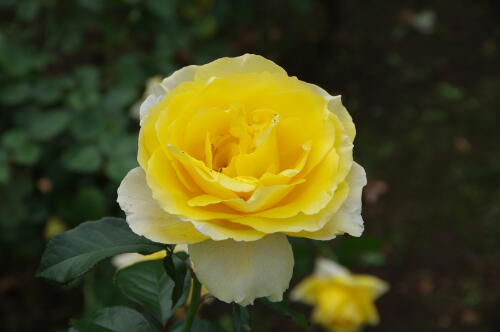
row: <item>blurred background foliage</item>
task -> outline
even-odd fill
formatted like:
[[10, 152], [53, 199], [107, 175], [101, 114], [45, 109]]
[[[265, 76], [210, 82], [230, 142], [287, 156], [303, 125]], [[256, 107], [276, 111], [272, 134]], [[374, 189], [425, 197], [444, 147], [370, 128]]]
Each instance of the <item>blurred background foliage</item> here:
[[[127, 302], [112, 285], [113, 267], [104, 263], [76, 289], [63, 290], [32, 278], [48, 234], [108, 215], [122, 215], [115, 202], [117, 186], [126, 172], [136, 165], [137, 105], [151, 76], [165, 76], [183, 65], [205, 63], [215, 58], [251, 52], [271, 58], [301, 79], [321, 85], [333, 94], [341, 94], [357, 125], [356, 160], [366, 167], [369, 179], [364, 195], [365, 235], [358, 239], [345, 236], [330, 242], [294, 241], [296, 268], [293, 284], [311, 271], [315, 256], [333, 257], [357, 272], [372, 273], [391, 282], [392, 290], [378, 302], [382, 318], [380, 325], [366, 331], [499, 331], [500, 298], [500, 164], [498, 122], [500, 79], [499, 43], [500, 31], [500, 6], [498, 1], [431, 1], [291, 0], [287, 1], [173, 0], [0, 0], [0, 245], [2, 256], [0, 283], [0, 322], [2, 331], [65, 331], [69, 317], [108, 305]], [[271, 313], [259, 304], [251, 310], [255, 331], [301, 330], [288, 319]], [[230, 330], [230, 307], [219, 302], [206, 306], [201, 314]]]

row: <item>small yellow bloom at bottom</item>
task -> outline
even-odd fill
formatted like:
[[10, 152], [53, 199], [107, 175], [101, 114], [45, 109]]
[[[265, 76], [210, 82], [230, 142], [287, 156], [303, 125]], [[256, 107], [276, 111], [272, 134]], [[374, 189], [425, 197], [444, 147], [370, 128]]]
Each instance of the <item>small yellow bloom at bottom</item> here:
[[332, 261], [319, 258], [315, 273], [304, 280], [293, 290], [292, 295], [293, 300], [304, 302], [314, 307], [312, 319], [331, 331], [340, 332], [351, 332], [359, 330], [364, 324], [375, 325], [379, 320], [378, 313], [374, 303], [377, 298], [388, 290], [388, 285], [383, 281], [373, 276], [367, 275], [353, 275], [346, 269]]

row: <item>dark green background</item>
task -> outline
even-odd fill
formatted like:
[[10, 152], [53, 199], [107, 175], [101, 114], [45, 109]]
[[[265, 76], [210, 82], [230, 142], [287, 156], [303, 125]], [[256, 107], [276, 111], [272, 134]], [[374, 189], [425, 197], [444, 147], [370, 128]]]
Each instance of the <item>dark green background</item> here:
[[[249, 52], [263, 55], [283, 66], [290, 74], [319, 85], [335, 95], [340, 93], [357, 126], [355, 157], [367, 170], [369, 183], [365, 191], [364, 216], [367, 230], [360, 240], [345, 236], [327, 243], [295, 240], [296, 268], [294, 283], [310, 272], [316, 255], [330, 256], [349, 266], [355, 272], [370, 272], [390, 282], [392, 290], [378, 302], [382, 324], [366, 331], [498, 331], [500, 327], [500, 163], [498, 123], [500, 80], [500, 5], [498, 1], [371, 1], [338, 1], [120, 0], [59, 0], [0, 0], [0, 331], [49, 331], [64, 330], [70, 317], [107, 305], [124, 301], [110, 285], [113, 270], [105, 263], [74, 290], [65, 290], [32, 278], [45, 242], [43, 231], [47, 219], [58, 216], [68, 227], [107, 215], [121, 216], [115, 201], [117, 186], [127, 170], [135, 166], [138, 123], [131, 115], [130, 107], [141, 98], [147, 79], [155, 75], [167, 75], [181, 66]], [[254, 331], [299, 331], [295, 324], [259, 305], [252, 309]], [[203, 316], [228, 327], [230, 307], [217, 303], [204, 307]]]

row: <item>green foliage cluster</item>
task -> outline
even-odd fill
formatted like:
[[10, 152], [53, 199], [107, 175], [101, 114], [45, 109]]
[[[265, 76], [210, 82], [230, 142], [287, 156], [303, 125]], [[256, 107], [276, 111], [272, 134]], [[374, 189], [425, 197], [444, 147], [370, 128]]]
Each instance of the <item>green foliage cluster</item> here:
[[215, 15], [221, 23], [231, 15], [225, 4], [208, 1], [184, 2], [175, 0], [71, 1], [41, 0], [2, 1], [0, 5], [0, 179], [0, 249], [18, 260], [32, 260], [40, 254], [44, 240], [41, 235], [45, 222], [51, 217], [57, 217], [70, 228], [83, 221], [118, 213], [115, 202], [117, 186], [128, 170], [136, 166], [137, 133], [138, 127], [136, 102], [142, 98], [146, 80], [154, 75], [167, 75], [186, 62], [200, 62], [227, 53], [226, 48], [208, 40], [218, 28]]
[[[157, 75], [167, 75], [181, 66], [245, 52], [260, 53], [284, 66], [290, 73], [340, 95], [357, 126], [355, 159], [366, 168], [369, 180], [363, 210], [367, 228], [362, 238], [340, 237], [330, 243], [314, 243], [293, 238], [295, 268], [292, 284], [311, 272], [314, 256], [334, 257], [357, 272], [372, 272], [389, 281], [394, 289], [381, 300], [381, 331], [397, 330], [420, 331], [437, 329], [497, 331], [498, 279], [500, 195], [497, 115], [499, 80], [499, 2], [492, 0], [446, 2], [318, 0], [279, 0], [257, 1], [235, 0], [73, 0], [0, 0], [0, 250], [3, 259], [0, 280], [1, 331], [48, 331], [65, 327], [69, 317], [110, 307], [127, 307], [131, 304], [112, 281], [116, 270], [106, 259], [82, 278], [83, 299], [78, 296], [81, 290], [65, 292], [32, 278], [46, 240], [43, 235], [46, 221], [56, 216], [70, 229], [84, 221], [122, 214], [115, 203], [117, 186], [126, 171], [136, 165], [136, 138], [138, 126], [134, 105], [143, 95], [147, 79]], [[251, 314], [260, 331], [271, 330], [283, 322], [269, 319], [259, 302]], [[224, 321], [223, 326], [233, 326], [219, 306], [208, 313]], [[113, 310], [102, 315], [116, 315]]]
[[[98, 263], [110, 257], [120, 254], [133, 252], [145, 255], [164, 250], [168, 251], [164, 260], [154, 260], [137, 263], [117, 271], [114, 276], [114, 285], [140, 308], [141, 313], [128, 306], [113, 306], [101, 308], [93, 308], [82, 317], [71, 320], [71, 332], [160, 332], [169, 327], [170, 331], [187, 332], [220, 332], [225, 331], [212, 322], [195, 318], [200, 301], [201, 285], [192, 275], [188, 266], [190, 265], [187, 254], [182, 252], [174, 254], [173, 250], [175, 245], [162, 244], [153, 242], [132, 232], [125, 220], [116, 218], [104, 218], [97, 221], [86, 222], [69, 231], [57, 234], [49, 242], [43, 254], [37, 276], [56, 283], [65, 284], [74, 283]], [[236, 332], [251, 331], [249, 309], [233, 303], [233, 325]], [[307, 322], [303, 316], [290, 308], [283, 302], [276, 304], [263, 300], [273, 309], [291, 317], [299, 324], [307, 328]], [[183, 306], [191, 292], [188, 315], [185, 320], [170, 321], [177, 310]]]
[[[126, 172], [137, 165], [138, 102], [143, 98], [147, 81], [154, 76], [167, 76], [180, 67], [194, 63], [205, 63], [217, 57], [241, 54], [246, 40], [252, 40], [256, 37], [247, 33], [240, 35], [247, 25], [252, 25], [258, 8], [245, 1], [118, 0], [114, 1], [0, 0], [0, 250], [4, 255], [5, 275], [32, 274], [47, 241], [46, 230], [48, 221], [55, 218], [70, 230], [86, 220], [94, 220], [106, 215], [122, 215], [116, 203], [116, 189]], [[131, 305], [129, 299], [135, 300], [132, 290], [123, 295], [133, 271], [119, 274], [113, 284], [115, 268], [105, 259], [81, 281], [75, 279], [72, 261], [66, 262], [53, 271], [46, 269], [44, 277], [70, 286], [79, 285], [83, 288], [83, 308], [81, 318], [99, 321], [103, 317], [135, 316], [119, 308]], [[35, 322], [31, 319], [21, 320], [23, 310], [32, 311], [29, 307], [18, 312], [10, 305], [13, 314], [4, 317], [7, 331], [30, 330]], [[19, 291], [33, 303], [44, 301], [48, 311], [63, 303], [50, 303], [50, 296], [44, 299], [30, 287]], [[171, 314], [168, 303], [158, 303], [159, 307], [150, 309], [163, 322]], [[311, 9], [301, 1], [292, 1], [286, 10], [301, 14]], [[60, 317], [55, 322], [36, 327], [45, 330], [66, 325], [69, 317]], [[156, 281], [164, 284], [164, 291], [169, 294], [172, 281], [162, 272]], [[308, 257], [303, 275], [312, 264], [312, 257]], [[67, 300], [80, 307], [81, 298]], [[149, 263], [143, 268], [158, 269], [156, 265]], [[208, 323], [194, 322], [202, 329]], [[275, 8], [275, 0], [265, 7]], [[60, 271], [67, 264], [67, 271]], [[42, 321], [51, 320], [43, 316]]]

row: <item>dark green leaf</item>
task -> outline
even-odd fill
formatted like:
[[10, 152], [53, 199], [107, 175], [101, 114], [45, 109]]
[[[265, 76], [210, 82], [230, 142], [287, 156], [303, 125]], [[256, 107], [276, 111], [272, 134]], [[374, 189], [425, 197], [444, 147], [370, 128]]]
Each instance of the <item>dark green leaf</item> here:
[[174, 284], [173, 280], [169, 278], [165, 271], [161, 260], [154, 260], [135, 264], [119, 271], [116, 275], [115, 282], [122, 292], [137, 302], [143, 305], [149, 311], [164, 325], [172, 314], [172, 293], [174, 288]]
[[34, 164], [38, 160], [41, 153], [41, 150], [39, 146], [33, 143], [28, 143], [23, 145], [12, 151], [12, 159], [19, 164], [29, 166]]
[[101, 156], [97, 148], [94, 146], [88, 145], [90, 146], [78, 146], [71, 149], [62, 155], [62, 159], [64, 164], [67, 168], [69, 170], [82, 173], [87, 173], [95, 171], [100, 168], [101, 162]]
[[3, 146], [8, 149], [14, 150], [21, 146], [25, 145], [29, 142], [29, 138], [24, 131], [17, 129], [11, 129], [13, 130], [6, 131], [2, 136], [2, 137], [1, 141]]
[[10, 177], [10, 170], [7, 164], [3, 162], [0, 161], [0, 184], [4, 184], [7, 183]]
[[26, 82], [16, 82], [18, 83], [13, 83], [0, 87], [0, 103], [8, 105], [13, 105], [21, 103], [26, 101], [30, 97], [31, 93], [30, 85]]
[[60, 233], [51, 238], [43, 254], [40, 267], [37, 276], [52, 281], [60, 283], [66, 283], [79, 277], [86, 272], [102, 259], [122, 253], [131, 252], [138, 252], [142, 254], [149, 254], [164, 249], [162, 245], [153, 242], [132, 232], [125, 220], [114, 218], [104, 218], [97, 221], [86, 222], [71, 230], [66, 232]]
[[52, 138], [58, 134], [65, 129], [69, 121], [69, 116], [68, 112], [64, 111], [52, 111], [50, 112], [39, 112], [35, 113], [31, 119], [29, 124], [27, 124], [30, 135], [32, 138], [40, 140], [47, 140]]
[[73, 117], [69, 127], [71, 133], [74, 138], [79, 141], [88, 141], [93, 140], [97, 138], [101, 135], [106, 132], [107, 120], [99, 112], [91, 110], [93, 111], [83, 111], [79, 113]]
[[20, 0], [18, 3], [17, 11], [17, 15], [21, 20], [26, 21], [30, 21], [34, 19], [39, 11], [41, 2], [37, 0]]
[[174, 281], [175, 285], [172, 294], [172, 306], [176, 306], [183, 295], [184, 288], [184, 284], [187, 271], [186, 265], [181, 262], [175, 265], [174, 261], [179, 260], [173, 253], [173, 248], [169, 248], [167, 251], [167, 256], [163, 260], [165, 270], [170, 278]]
[[157, 15], [165, 19], [170, 19], [175, 13], [176, 1], [172, 0], [168, 1], [158, 0], [148, 0], [146, 4], [148, 8], [152, 13]]
[[290, 317], [300, 326], [305, 329], [309, 329], [309, 325], [307, 319], [303, 314], [296, 311], [291, 308], [284, 302], [272, 302], [270, 301], [266, 298], [262, 298], [258, 300], [261, 302], [272, 309], [282, 314], [286, 315]]
[[80, 332], [150, 332], [157, 331], [147, 320], [145, 317], [135, 310], [125, 307], [113, 307], [109, 308], [105, 308], [95, 312], [84, 319], [72, 320], [71, 323], [74, 329]]
[[249, 311], [247, 308], [234, 303], [233, 306], [233, 315], [234, 327], [236, 332], [244, 332], [251, 331], [250, 322], [250, 316]]
[[137, 167], [137, 161], [136, 156], [130, 156], [128, 157], [122, 157], [124, 158], [116, 157], [112, 158], [107, 164], [105, 170], [106, 174], [109, 178], [117, 183], [121, 182], [121, 181], [130, 169]]

